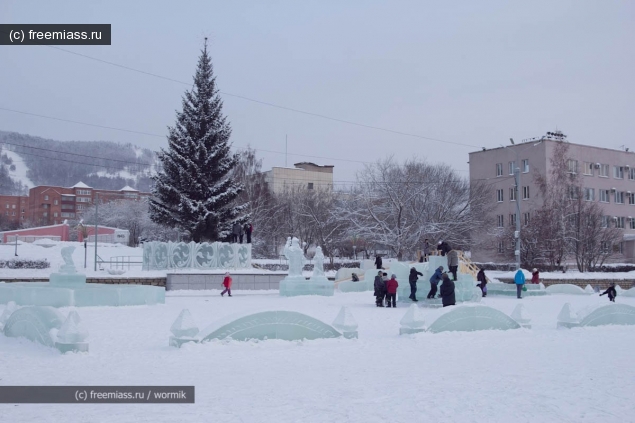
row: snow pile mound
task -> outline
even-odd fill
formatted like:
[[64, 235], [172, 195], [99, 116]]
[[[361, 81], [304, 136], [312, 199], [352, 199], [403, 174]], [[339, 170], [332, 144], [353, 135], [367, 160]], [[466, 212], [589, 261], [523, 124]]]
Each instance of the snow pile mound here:
[[34, 241], [32, 244], [36, 245], [45, 246], [52, 246], [57, 245], [61, 242], [47, 238], [42, 238]]

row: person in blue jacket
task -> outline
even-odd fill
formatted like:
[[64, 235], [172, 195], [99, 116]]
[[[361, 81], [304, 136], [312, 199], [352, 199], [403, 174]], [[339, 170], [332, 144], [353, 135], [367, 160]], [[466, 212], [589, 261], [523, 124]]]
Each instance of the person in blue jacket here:
[[443, 272], [443, 267], [439, 266], [429, 280], [431, 285], [431, 288], [427, 296], [428, 299], [434, 299], [435, 296], [437, 292], [437, 287], [439, 282], [441, 281]]
[[523, 297], [521, 297], [522, 289], [525, 283], [525, 277], [521, 269], [518, 269], [515, 275], [514, 280], [516, 285], [517, 291], [517, 298], [520, 299]]

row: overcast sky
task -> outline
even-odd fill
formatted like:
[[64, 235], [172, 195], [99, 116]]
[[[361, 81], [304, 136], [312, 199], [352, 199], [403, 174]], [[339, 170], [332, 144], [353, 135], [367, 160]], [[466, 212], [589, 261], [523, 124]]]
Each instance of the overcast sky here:
[[[190, 83], [204, 37], [208, 37], [218, 85], [221, 91], [362, 124], [468, 145], [463, 146], [395, 134], [287, 111], [224, 95], [224, 111], [233, 127], [233, 146], [284, 152], [288, 135], [289, 164], [302, 160], [335, 165], [335, 180], [348, 182], [362, 166], [393, 153], [399, 160], [414, 156], [449, 163], [467, 177], [468, 152], [543, 134], [558, 127], [572, 142], [618, 148], [621, 144], [635, 148], [635, 2], [631, 1], [290, 1], [48, 1], [4, 0], [0, 2], [0, 23], [112, 23], [112, 46], [65, 46], [61, 48]], [[173, 122], [186, 86], [93, 61], [46, 46], [0, 46], [0, 106], [38, 114], [163, 135]], [[47, 120], [0, 110], [0, 129], [62, 140], [107, 140], [132, 143], [154, 149], [167, 146], [166, 139]], [[265, 169], [285, 164], [285, 155], [261, 151]]]

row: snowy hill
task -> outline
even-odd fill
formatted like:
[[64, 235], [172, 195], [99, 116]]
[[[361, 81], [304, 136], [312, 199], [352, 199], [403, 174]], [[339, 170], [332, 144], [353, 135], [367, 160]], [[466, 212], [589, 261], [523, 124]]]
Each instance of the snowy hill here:
[[71, 186], [81, 180], [90, 186], [106, 189], [119, 189], [124, 186], [128, 185], [141, 191], [149, 191], [151, 186], [150, 178], [156, 170], [156, 152], [129, 144], [120, 144], [103, 141], [58, 141], [16, 133], [0, 131], [0, 195], [5, 194], [12, 195], [17, 194], [37, 185]]

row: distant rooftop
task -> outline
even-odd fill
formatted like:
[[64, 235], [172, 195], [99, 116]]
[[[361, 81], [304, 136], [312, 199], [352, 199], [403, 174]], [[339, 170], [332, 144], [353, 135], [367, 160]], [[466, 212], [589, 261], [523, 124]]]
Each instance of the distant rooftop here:
[[86, 188], [91, 189], [93, 188], [89, 186], [80, 181], [81, 182], [79, 182], [70, 188]]
[[124, 191], [139, 192], [139, 191], [127, 185], [125, 187], [120, 190], [120, 191]]

